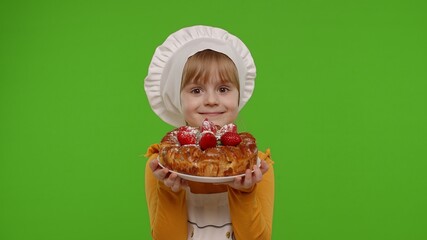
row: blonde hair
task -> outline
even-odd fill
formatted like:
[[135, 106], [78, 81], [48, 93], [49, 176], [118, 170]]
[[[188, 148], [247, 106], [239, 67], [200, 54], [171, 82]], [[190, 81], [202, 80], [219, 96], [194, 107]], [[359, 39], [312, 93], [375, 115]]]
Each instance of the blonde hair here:
[[205, 49], [207, 50], [200, 51], [188, 58], [183, 70], [181, 85], [181, 90], [187, 85], [192, 83], [197, 84], [203, 83], [204, 84], [214, 77], [218, 77], [221, 82], [226, 83], [231, 83], [240, 91], [238, 71], [234, 63], [228, 56], [224, 54], [210, 49]]

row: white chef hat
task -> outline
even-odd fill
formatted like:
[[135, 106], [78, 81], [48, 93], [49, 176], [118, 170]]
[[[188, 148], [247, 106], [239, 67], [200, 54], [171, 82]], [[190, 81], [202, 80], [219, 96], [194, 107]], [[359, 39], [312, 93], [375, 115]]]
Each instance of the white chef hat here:
[[171, 125], [177, 127], [185, 125], [185, 121], [182, 112], [180, 100], [180, 91], [182, 74], [183, 68], [188, 58], [198, 52], [206, 49], [210, 49], [227, 55], [234, 63], [238, 71], [240, 89], [239, 110], [243, 107], [250, 98], [254, 89], [254, 83], [256, 75], [256, 68], [250, 52], [243, 42], [235, 36], [220, 28], [199, 25], [183, 28], [172, 34], [167, 38], [163, 44], [156, 48], [148, 70], [148, 74], [145, 79], [144, 86], [149, 102], [153, 110], [162, 120]]

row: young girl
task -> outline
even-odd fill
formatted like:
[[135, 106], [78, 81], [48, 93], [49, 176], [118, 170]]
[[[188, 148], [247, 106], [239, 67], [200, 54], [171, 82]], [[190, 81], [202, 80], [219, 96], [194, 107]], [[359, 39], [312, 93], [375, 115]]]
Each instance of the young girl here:
[[[171, 35], [156, 51], [151, 62], [148, 75], [145, 80], [145, 89], [152, 108], [162, 120], [176, 127], [187, 125], [198, 127], [207, 118], [214, 123], [221, 126], [235, 121], [240, 110], [251, 96], [254, 88], [255, 68], [251, 55], [245, 45], [236, 37], [221, 29], [207, 26], [194, 26], [179, 30]], [[174, 173], [170, 173], [168, 169], [160, 167], [157, 160], [159, 145], [154, 143], [148, 150], [146, 155], [149, 159], [146, 166], [145, 179], [146, 195], [153, 239], [271, 239], [274, 198], [274, 173], [269, 150], [259, 153], [260, 165], [246, 170], [244, 177], [236, 177], [234, 181], [222, 184], [185, 181]]]

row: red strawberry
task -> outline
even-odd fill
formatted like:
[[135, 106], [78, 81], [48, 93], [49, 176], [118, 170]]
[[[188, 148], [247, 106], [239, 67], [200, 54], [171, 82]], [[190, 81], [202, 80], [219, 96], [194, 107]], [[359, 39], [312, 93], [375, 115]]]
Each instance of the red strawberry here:
[[209, 132], [205, 132], [201, 137], [199, 143], [200, 148], [203, 150], [207, 149], [208, 148], [216, 147], [217, 141], [215, 135]]
[[237, 133], [237, 126], [235, 124], [231, 123], [230, 123], [228, 124], [227, 124], [222, 127], [221, 128], [218, 132], [218, 135], [222, 136], [225, 132], [232, 132]]
[[214, 133], [215, 134], [217, 129], [214, 123], [210, 121], [206, 118], [202, 123], [200, 130], [200, 132], [209, 131]]
[[193, 133], [189, 131], [178, 131], [177, 136], [177, 138], [179, 142], [181, 145], [196, 144], [196, 135]]
[[196, 128], [189, 126], [182, 126], [180, 127], [179, 127], [178, 131], [190, 132], [194, 130]]
[[221, 137], [221, 141], [223, 145], [230, 146], [235, 146], [239, 144], [242, 141], [241, 138], [238, 133], [232, 132], [225, 132]]

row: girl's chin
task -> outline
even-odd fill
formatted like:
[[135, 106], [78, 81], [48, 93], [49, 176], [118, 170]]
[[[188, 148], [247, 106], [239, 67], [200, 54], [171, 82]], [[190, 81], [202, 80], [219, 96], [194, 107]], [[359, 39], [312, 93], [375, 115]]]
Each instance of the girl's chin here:
[[208, 119], [211, 121], [217, 121], [223, 118], [223, 115], [219, 114], [203, 114], [200, 116], [204, 119], [203, 120], [207, 118]]

